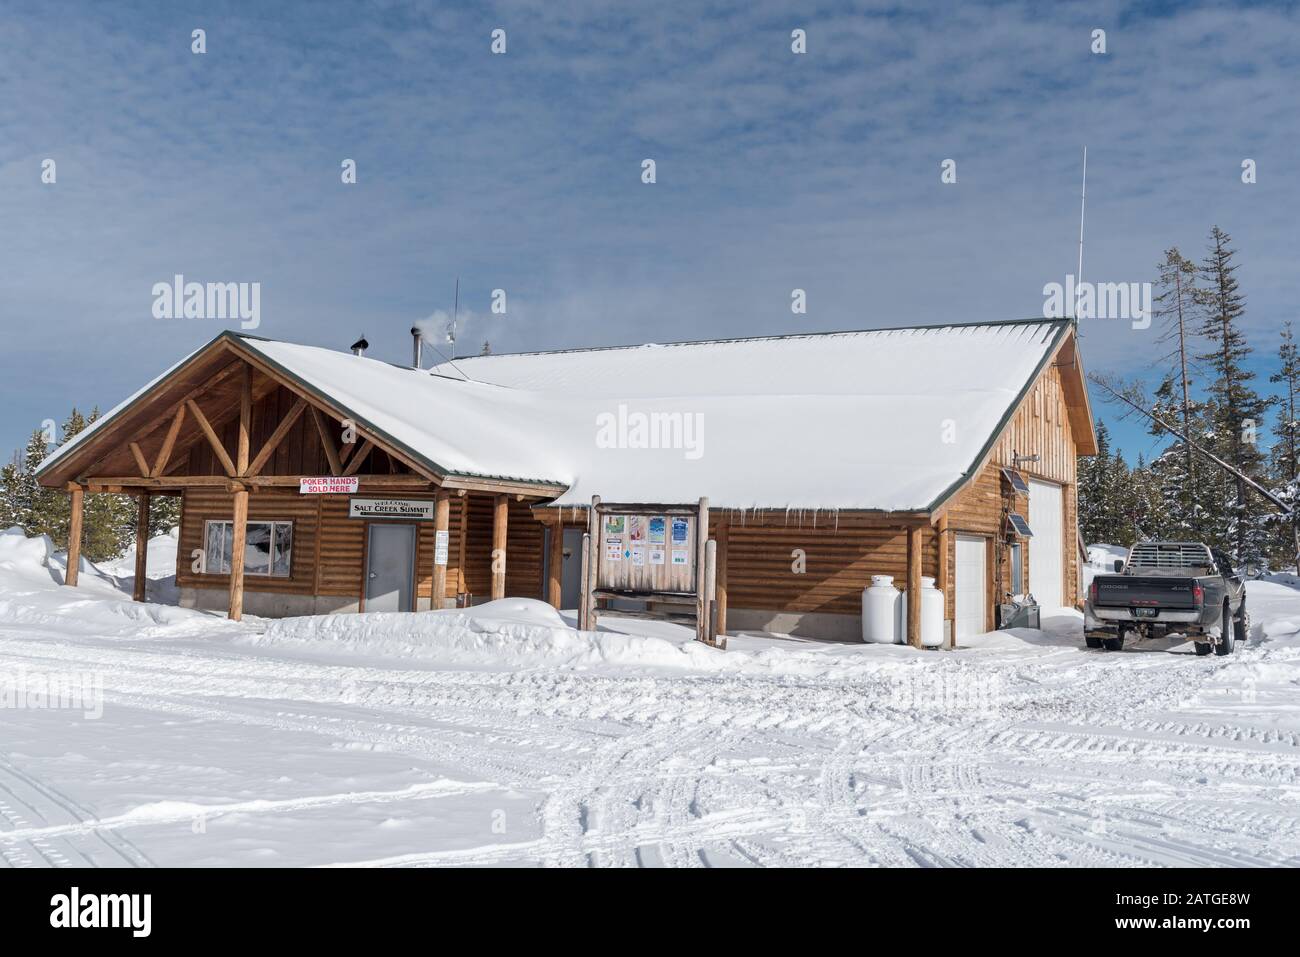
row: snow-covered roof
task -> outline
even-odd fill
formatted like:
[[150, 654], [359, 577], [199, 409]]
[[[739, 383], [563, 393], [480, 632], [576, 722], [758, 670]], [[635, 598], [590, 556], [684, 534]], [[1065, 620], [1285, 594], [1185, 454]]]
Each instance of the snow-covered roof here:
[[[231, 335], [267, 363], [328, 399], [370, 429], [442, 472], [566, 486], [558, 504], [587, 504], [595, 493], [610, 502], [689, 502], [706, 495], [716, 508], [928, 510], [976, 467], [1069, 326], [1059, 319], [1008, 323], [958, 325], [474, 357], [420, 371], [324, 348]], [[66, 453], [66, 445], [42, 467]]]
[[[560, 504], [585, 504], [595, 494], [616, 502], [686, 502], [705, 494], [720, 507], [864, 509], [904, 511], [927, 509], [975, 466], [1068, 327], [1063, 321], [938, 326], [476, 357], [456, 360], [455, 368], [473, 380], [537, 396], [547, 415], [538, 426], [568, 488]], [[597, 415], [619, 416], [620, 405], [626, 412], [694, 414], [703, 427], [698, 457], [689, 449], [610, 449], [597, 446]]]

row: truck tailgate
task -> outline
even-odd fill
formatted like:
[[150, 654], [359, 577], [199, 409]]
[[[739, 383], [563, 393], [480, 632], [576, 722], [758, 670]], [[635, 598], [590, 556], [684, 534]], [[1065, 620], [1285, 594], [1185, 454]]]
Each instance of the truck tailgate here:
[[1093, 604], [1100, 607], [1156, 607], [1173, 610], [1190, 610], [1197, 607], [1193, 593], [1195, 578], [1148, 576], [1101, 576], [1096, 579], [1097, 596]]

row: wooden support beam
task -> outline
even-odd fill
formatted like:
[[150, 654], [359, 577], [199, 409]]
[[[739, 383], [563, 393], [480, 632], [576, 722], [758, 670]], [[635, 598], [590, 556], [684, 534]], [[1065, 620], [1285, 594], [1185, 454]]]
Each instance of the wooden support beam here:
[[707, 642], [709, 629], [708, 584], [706, 580], [706, 556], [709, 528], [709, 501], [707, 497], [701, 497], [698, 504], [698, 514], [696, 528], [696, 556], [695, 575], [696, 581], [697, 639]]
[[584, 546], [585, 568], [582, 580], [581, 611], [581, 629], [594, 631], [597, 627], [596, 601], [594, 593], [599, 579], [598, 569], [601, 551], [600, 518], [598, 511], [601, 501], [599, 495], [593, 495], [588, 515], [588, 531]]
[[500, 493], [494, 500], [491, 577], [491, 600], [497, 600], [505, 597], [506, 581], [506, 561], [507, 531], [509, 496]]
[[719, 637], [725, 636], [727, 628], [728, 582], [728, 551], [730, 519], [725, 516], [720, 516], [717, 523], [716, 541], [717, 545], [716, 572], [716, 609], [717, 633]]
[[950, 559], [951, 537], [949, 531], [949, 516], [945, 513], [939, 519], [937, 528], [938, 534], [938, 557], [937, 580], [944, 597], [944, 621], [948, 624], [949, 636], [949, 648], [956, 648], [955, 623], [949, 610], [950, 601], [953, 591], [949, 580], [950, 572]]
[[315, 406], [310, 406], [309, 411], [319, 435], [332, 475], [339, 476], [342, 470], [342, 465], [337, 447], [336, 447], [323, 418]]
[[467, 550], [468, 530], [468, 516], [469, 506], [468, 497], [461, 493], [459, 499], [459, 519], [458, 552], [457, 591], [458, 595], [467, 594], [467, 587], [465, 571]]
[[342, 475], [349, 476], [355, 474], [367, 458], [374, 446], [368, 438], [362, 444], [360, 448], [352, 457], [350, 461], [344, 469]]
[[449, 493], [445, 490], [439, 489], [435, 496], [434, 519], [434, 531], [435, 541], [431, 599], [430, 607], [434, 610], [442, 608], [446, 598], [447, 564], [449, 557], [449, 520], [450, 502]]
[[258, 475], [276, 449], [306, 409], [307, 405], [305, 399], [299, 398], [265, 443], [254, 459], [240, 475], [254, 476]]
[[84, 490], [80, 488], [76, 488], [71, 491], [71, 507], [68, 545], [67, 552], [67, 567], [64, 584], [76, 587], [78, 579], [83, 520]]
[[249, 474], [249, 460], [251, 436], [252, 395], [251, 366], [242, 363], [242, 373], [239, 422], [238, 427], [236, 466], [237, 474], [243, 476]]
[[148, 463], [138, 443], [133, 441], [129, 443], [130, 450], [142, 477], [148, 477], [150, 472]]
[[353, 434], [353, 441], [343, 443], [338, 452], [341, 469], [346, 466], [351, 455], [359, 448], [362, 443], [361, 439], [357, 437], [354, 429]]
[[137, 602], [145, 602], [147, 598], [147, 552], [149, 536], [150, 508], [150, 497], [148, 493], [141, 493], [137, 499], [137, 517], [135, 567], [135, 573], [133, 593], [133, 600]]
[[241, 620], [244, 588], [244, 556], [246, 545], [246, 531], [248, 512], [248, 492], [246, 488], [241, 488], [233, 493], [233, 507], [231, 565], [229, 583], [229, 619], [237, 621]]
[[159, 451], [153, 467], [149, 474], [154, 477], [161, 476], [168, 464], [184, 419], [186, 406], [182, 403], [176, 409], [170, 426]]
[[584, 532], [581, 547], [580, 576], [580, 589], [578, 616], [578, 630], [588, 630], [587, 618], [588, 614], [587, 610], [590, 597], [588, 586], [590, 571], [592, 544], [590, 532]]
[[186, 403], [186, 407], [199, 425], [227, 475], [233, 478], [237, 475], [235, 465], [207, 418], [193, 399], [188, 399]]
[[703, 639], [707, 644], [718, 645], [715, 614], [716, 610], [716, 558], [717, 542], [713, 539], [706, 541], [704, 572], [704, 589], [703, 593], [705, 614], [701, 630]]
[[[282, 475], [234, 477], [218, 475], [206, 475], [186, 476], [171, 476], [143, 478], [132, 476], [88, 476], [75, 483], [82, 487], [97, 486], [134, 487], [152, 489], [179, 489], [189, 487], [225, 487], [235, 483], [241, 483], [254, 488], [263, 487], [298, 487], [301, 477], [296, 475]], [[365, 474], [355, 476], [361, 485], [390, 488], [408, 488], [414, 490], [427, 490], [432, 483], [429, 479], [417, 474], [405, 473], [400, 475], [383, 474], [379, 475]]]
[[549, 544], [547, 568], [547, 602], [559, 611], [562, 601], [562, 577], [564, 528], [561, 521], [556, 520], [550, 523], [549, 528], [550, 539]]
[[913, 647], [921, 648], [921, 619], [922, 603], [921, 582], [923, 539], [924, 525], [917, 524], [909, 527], [907, 544], [906, 621], [906, 642]]

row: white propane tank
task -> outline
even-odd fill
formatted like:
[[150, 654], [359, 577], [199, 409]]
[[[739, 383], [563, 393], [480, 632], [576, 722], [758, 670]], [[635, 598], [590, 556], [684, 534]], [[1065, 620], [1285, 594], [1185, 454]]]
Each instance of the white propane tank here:
[[[922, 577], [920, 593], [921, 597], [921, 647], [934, 648], [941, 647], [943, 642], [943, 628], [945, 605], [943, 593], [937, 588], [933, 577]], [[907, 607], [908, 595], [905, 590], [899, 596], [896, 624], [899, 643], [907, 643]]]
[[871, 578], [871, 586], [862, 592], [862, 627], [863, 641], [869, 643], [894, 643], [897, 639], [897, 616], [896, 607], [901, 594], [894, 586], [892, 576], [878, 575]]
[[921, 639], [923, 647], [941, 647], [943, 642], [943, 627], [945, 607], [944, 595], [936, 586], [936, 580], [932, 577], [921, 577], [922, 612], [921, 619]]

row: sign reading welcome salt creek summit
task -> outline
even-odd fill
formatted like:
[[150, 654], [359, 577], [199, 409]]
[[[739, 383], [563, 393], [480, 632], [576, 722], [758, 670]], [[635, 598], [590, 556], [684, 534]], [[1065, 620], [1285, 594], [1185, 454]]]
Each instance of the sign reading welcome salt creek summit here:
[[398, 519], [410, 521], [434, 521], [434, 502], [429, 500], [352, 498], [349, 501], [349, 517], [364, 519]]
[[359, 478], [355, 476], [326, 476], [322, 477], [300, 477], [300, 494], [351, 494], [357, 492], [359, 485]]

